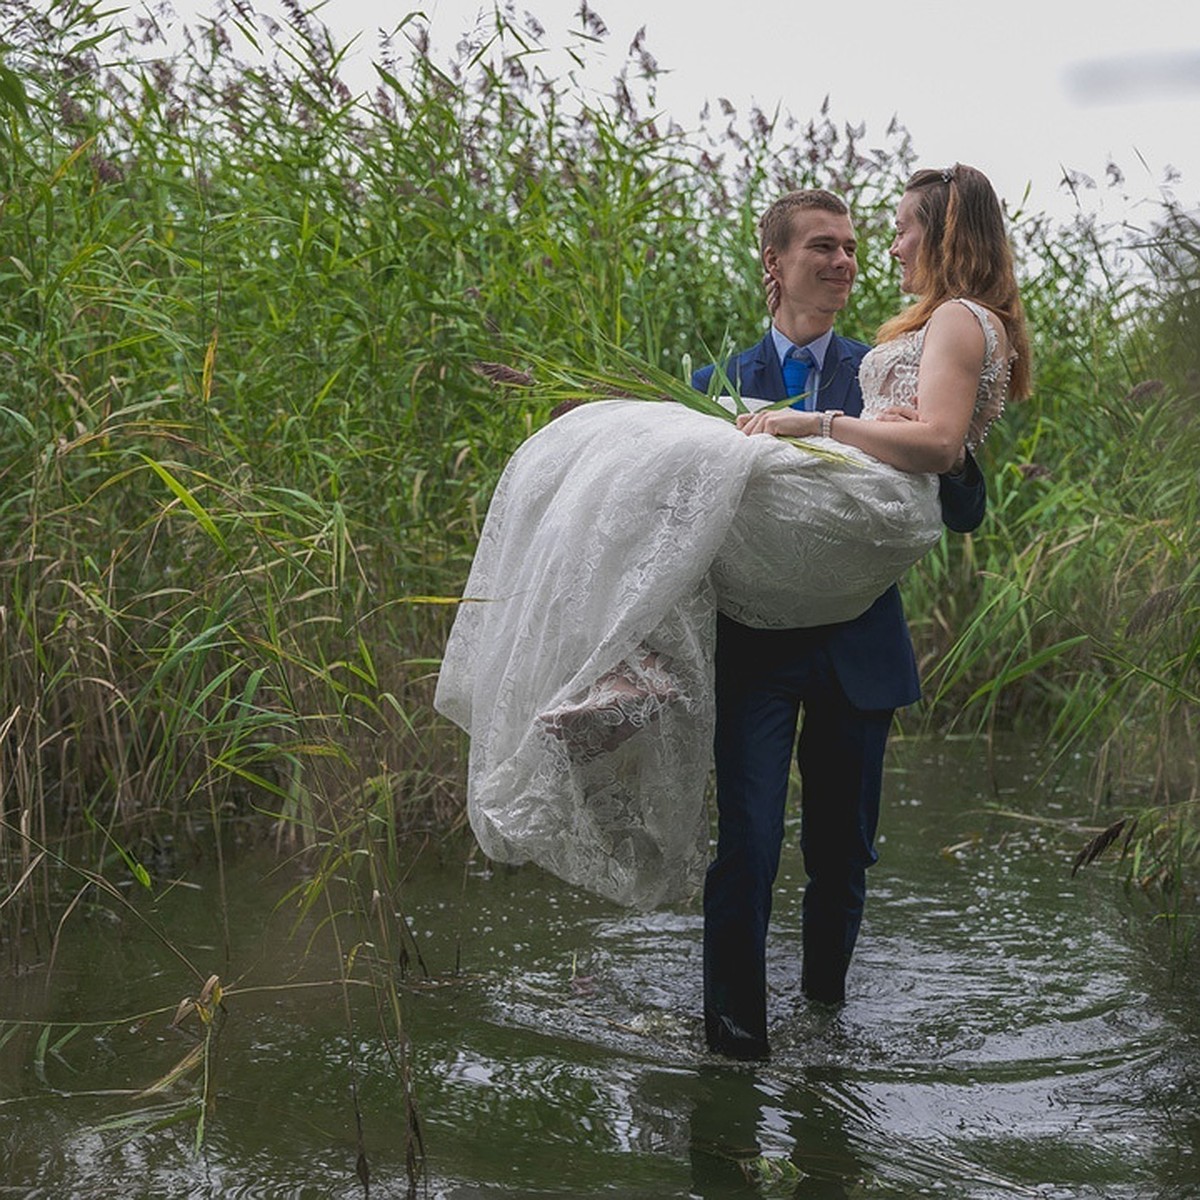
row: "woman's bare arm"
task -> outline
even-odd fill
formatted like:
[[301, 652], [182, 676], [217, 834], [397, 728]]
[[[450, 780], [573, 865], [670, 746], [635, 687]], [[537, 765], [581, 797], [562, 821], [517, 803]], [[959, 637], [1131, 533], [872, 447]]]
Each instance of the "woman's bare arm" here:
[[[926, 328], [918, 378], [919, 418], [912, 421], [881, 421], [839, 416], [829, 430], [834, 439], [859, 448], [885, 462], [907, 471], [941, 473], [949, 470], [960, 460], [974, 406], [985, 352], [984, 334], [975, 316], [961, 304], [947, 303], [936, 309]], [[821, 413], [790, 410], [763, 411], [737, 419], [739, 427], [748, 434], [767, 433], [779, 436], [814, 436], [820, 432]]]

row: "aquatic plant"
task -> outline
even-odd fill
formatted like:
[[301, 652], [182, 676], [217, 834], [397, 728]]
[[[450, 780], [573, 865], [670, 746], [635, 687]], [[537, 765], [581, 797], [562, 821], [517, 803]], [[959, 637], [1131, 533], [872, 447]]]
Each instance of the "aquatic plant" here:
[[[111, 855], [144, 884], [138, 843], [170, 831], [245, 829], [264, 816], [286, 841], [319, 844], [360, 794], [387, 792], [398, 815], [444, 827], [460, 819], [458, 747], [427, 707], [447, 610], [423, 599], [457, 594], [491, 488], [509, 452], [545, 414], [549, 403], [512, 392], [499, 399], [474, 364], [531, 353], [600, 373], [616, 349], [678, 379], [681, 358], [762, 326], [755, 260], [744, 247], [760, 188], [829, 180], [854, 195], [864, 229], [882, 238], [887, 201], [912, 153], [900, 129], [891, 149], [869, 152], [825, 115], [797, 128], [788, 156], [767, 149], [786, 118], [720, 113], [725, 132], [690, 135], [638, 113], [636, 95], [654, 71], [638, 46], [611, 99], [587, 100], [536, 70], [536, 32], [501, 15], [448, 66], [432, 61], [419, 21], [405, 21], [381, 51], [377, 92], [355, 100], [337, 77], [341, 53], [316, 20], [294, 11], [286, 29], [220, 9], [178, 55], [160, 57], [156, 17], [139, 17], [131, 36], [79, 0], [57, 0], [46, 13], [11, 3], [2, 42], [24, 89], [10, 104], [3, 224], [3, 517], [14, 564], [5, 581], [6, 836], [0, 846], [21, 882], [4, 913], [19, 926], [35, 917], [29, 840], [76, 837], [98, 867]], [[877, 321], [884, 285], [865, 285], [850, 319], [863, 328]], [[272, 52], [251, 66], [232, 52], [235, 27]]]
[[1058, 759], [1091, 757], [1094, 813], [1102, 821], [1125, 818], [1128, 878], [1158, 895], [1169, 915], [1194, 927], [1198, 788], [1196, 659], [1200, 644], [1200, 542], [1200, 448], [1197, 296], [1200, 244], [1195, 219], [1168, 192], [1151, 222], [1106, 229], [1080, 217], [1069, 274], [1063, 268], [1064, 247], [1040, 228], [1034, 241], [1044, 269], [1030, 284], [1035, 314], [1051, 311], [1042, 294], [1066, 295], [1068, 282], [1077, 281], [1073, 320], [1037, 334], [1038, 347], [1073, 345], [1070, 356], [1040, 352], [1036, 402], [1008, 414], [997, 431], [1002, 471], [992, 475], [992, 518], [983, 535], [942, 549], [912, 574], [919, 613], [934, 587], [962, 608], [935, 616], [946, 638], [931, 668], [937, 712], [952, 695], [977, 728], [1026, 727], [1057, 748]]

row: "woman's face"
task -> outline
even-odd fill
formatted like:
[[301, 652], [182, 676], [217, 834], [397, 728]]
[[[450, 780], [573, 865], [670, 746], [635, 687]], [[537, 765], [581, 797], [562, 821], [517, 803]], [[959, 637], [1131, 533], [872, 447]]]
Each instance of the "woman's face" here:
[[916, 277], [918, 254], [924, 232], [916, 216], [917, 201], [913, 193], [905, 193], [898, 205], [895, 221], [896, 236], [888, 252], [901, 266], [900, 288], [904, 293], [916, 292]]

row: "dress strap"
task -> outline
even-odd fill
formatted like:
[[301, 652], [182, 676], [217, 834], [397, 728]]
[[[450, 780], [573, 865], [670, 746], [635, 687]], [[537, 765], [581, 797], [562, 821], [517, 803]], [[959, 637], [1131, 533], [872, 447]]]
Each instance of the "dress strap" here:
[[961, 304], [974, 314], [983, 329], [985, 340], [985, 360], [991, 362], [995, 357], [999, 340], [996, 330], [989, 316], [988, 310], [976, 302], [962, 297], [954, 297], [950, 302]]

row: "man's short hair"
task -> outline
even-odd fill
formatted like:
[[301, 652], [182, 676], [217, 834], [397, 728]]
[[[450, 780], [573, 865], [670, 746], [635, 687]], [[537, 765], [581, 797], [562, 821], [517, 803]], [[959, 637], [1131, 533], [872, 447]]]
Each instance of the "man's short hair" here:
[[798, 189], [787, 193], [776, 200], [763, 214], [759, 221], [760, 253], [764, 253], [768, 247], [781, 252], [787, 248], [793, 233], [793, 216], [796, 211], [807, 209], [824, 210], [841, 216], [850, 214], [848, 207], [840, 197], [823, 189]]

